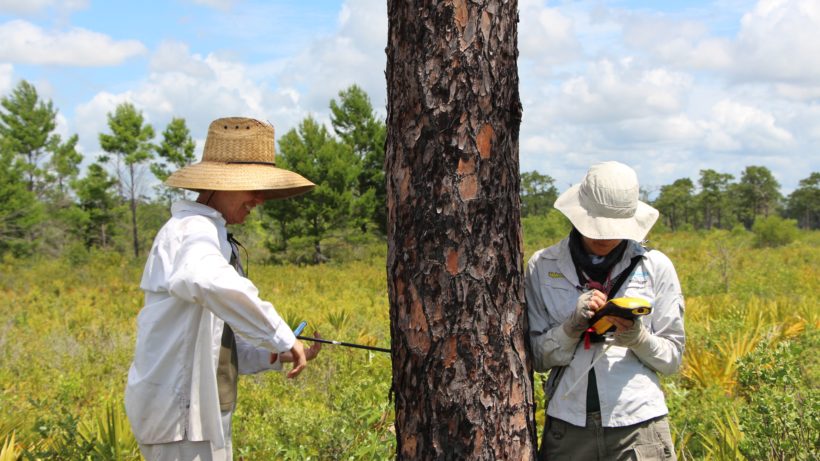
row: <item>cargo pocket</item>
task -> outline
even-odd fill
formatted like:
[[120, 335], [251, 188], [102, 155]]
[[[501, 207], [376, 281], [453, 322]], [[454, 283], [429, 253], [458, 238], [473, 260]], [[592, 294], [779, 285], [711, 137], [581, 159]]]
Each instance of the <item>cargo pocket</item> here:
[[542, 439], [541, 449], [539, 455], [539, 459], [548, 459], [547, 453], [560, 453], [563, 446], [562, 442], [565, 437], [567, 429], [567, 424], [564, 422], [548, 416], [547, 422]]
[[632, 461], [662, 461], [667, 459], [663, 444], [655, 444], [639, 445], [634, 447], [626, 453], [626, 457], [621, 459]]
[[663, 417], [653, 422], [652, 428], [658, 441], [661, 443], [664, 453], [664, 457], [659, 459], [670, 460], [676, 460], [676, 457], [671, 436], [671, 432], [667, 417]]

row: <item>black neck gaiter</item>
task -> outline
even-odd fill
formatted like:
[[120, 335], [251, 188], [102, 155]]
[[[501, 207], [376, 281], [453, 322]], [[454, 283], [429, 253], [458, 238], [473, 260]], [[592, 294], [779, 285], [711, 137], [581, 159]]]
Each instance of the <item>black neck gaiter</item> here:
[[573, 228], [570, 234], [569, 245], [572, 260], [578, 274], [579, 280], [583, 283], [588, 279], [603, 284], [606, 280], [612, 268], [623, 257], [628, 241], [624, 238], [610, 253], [605, 256], [603, 260], [597, 263], [593, 263], [593, 255], [588, 254], [583, 245], [582, 236], [578, 230]]

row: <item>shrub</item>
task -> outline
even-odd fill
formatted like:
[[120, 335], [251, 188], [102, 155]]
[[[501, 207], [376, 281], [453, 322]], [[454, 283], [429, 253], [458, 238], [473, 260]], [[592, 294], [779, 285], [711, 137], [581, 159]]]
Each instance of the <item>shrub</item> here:
[[748, 459], [773, 459], [812, 460], [820, 458], [820, 447], [816, 444], [820, 437], [820, 391], [809, 375], [819, 362], [814, 355], [820, 343], [820, 334], [814, 329], [793, 340], [780, 342], [776, 346], [764, 341], [752, 352], [739, 361], [738, 379], [741, 393], [747, 404], [741, 407], [740, 423], [745, 435], [739, 448]]
[[748, 232], [747, 229], [741, 224], [739, 223], [734, 225], [731, 229], [731, 234], [734, 236], [739, 236], [744, 235]]
[[797, 221], [789, 219], [783, 219], [778, 216], [773, 215], [765, 218], [755, 220], [752, 230], [755, 235], [755, 245], [758, 247], [779, 247], [790, 243], [795, 240], [798, 234]]
[[568, 235], [571, 229], [571, 223], [559, 212], [554, 210], [544, 215], [533, 215], [522, 218], [522, 230], [525, 250], [530, 253], [557, 242]]

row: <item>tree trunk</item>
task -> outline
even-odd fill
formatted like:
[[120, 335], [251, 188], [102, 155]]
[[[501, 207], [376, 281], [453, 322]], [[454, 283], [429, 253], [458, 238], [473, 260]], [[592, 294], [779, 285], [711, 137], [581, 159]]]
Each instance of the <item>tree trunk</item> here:
[[520, 223], [518, 141], [521, 114], [517, 70], [517, 1], [494, 0], [419, 2], [388, 0], [389, 32], [387, 55], [388, 111], [385, 167], [387, 174], [388, 223], [388, 252], [387, 265], [392, 341], [393, 387], [396, 409], [397, 457], [403, 459], [532, 459], [536, 451], [533, 392], [523, 280], [523, 262]]
[[131, 179], [130, 189], [130, 206], [132, 226], [133, 247], [135, 259], [139, 257], [139, 244], [137, 222], [136, 216], [137, 206], [136, 196], [135, 175], [135, 165], [130, 163], [129, 167], [130, 181]]

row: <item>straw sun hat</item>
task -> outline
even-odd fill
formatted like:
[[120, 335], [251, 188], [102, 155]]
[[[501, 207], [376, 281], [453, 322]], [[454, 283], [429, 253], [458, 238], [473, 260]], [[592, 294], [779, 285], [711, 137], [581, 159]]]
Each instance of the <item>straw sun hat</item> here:
[[315, 184], [298, 174], [275, 166], [274, 128], [270, 125], [251, 118], [230, 117], [217, 119], [210, 124], [208, 131], [201, 162], [186, 166], [170, 175], [165, 181], [165, 185], [197, 191], [208, 190], [233, 191], [248, 191], [265, 190], [265, 199], [280, 199], [302, 194], [313, 188]]
[[611, 161], [592, 165], [580, 184], [575, 185], [559, 196], [553, 206], [564, 214], [581, 234], [591, 239], [631, 239], [639, 242], [643, 240], [659, 216], [658, 210], [639, 200], [639, 185], [636, 173], [628, 166], [618, 162]]

